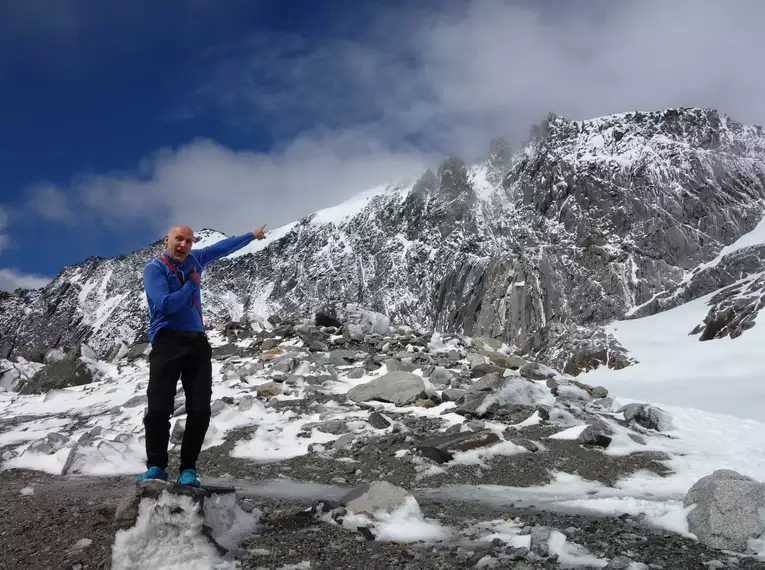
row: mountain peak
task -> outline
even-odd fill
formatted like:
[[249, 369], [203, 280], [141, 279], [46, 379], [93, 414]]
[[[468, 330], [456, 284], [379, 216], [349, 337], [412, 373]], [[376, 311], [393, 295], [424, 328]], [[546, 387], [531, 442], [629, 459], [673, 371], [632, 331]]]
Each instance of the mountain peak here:
[[[205, 321], [213, 325], [246, 316], [259, 321], [274, 313], [313, 314], [331, 300], [356, 303], [413, 327], [495, 338], [513, 349], [564, 370], [583, 371], [604, 364], [618, 368], [630, 362], [599, 327], [681, 283], [688, 271], [714, 258], [721, 249], [752, 229], [762, 216], [765, 193], [765, 148], [761, 129], [742, 125], [709, 109], [668, 109], [659, 111], [623, 113], [578, 122], [551, 115], [517, 157], [509, 162], [506, 142], [495, 138], [486, 161], [472, 165], [457, 157], [449, 157], [411, 183], [380, 185], [341, 203], [269, 231], [264, 238], [207, 267], [203, 285]], [[0, 355], [34, 355], [57, 346], [86, 342], [101, 355], [139, 339], [148, 319], [140, 272], [153, 246], [133, 253], [70, 267], [38, 295], [0, 299]], [[227, 237], [223, 232], [205, 227], [196, 233], [198, 248]]]

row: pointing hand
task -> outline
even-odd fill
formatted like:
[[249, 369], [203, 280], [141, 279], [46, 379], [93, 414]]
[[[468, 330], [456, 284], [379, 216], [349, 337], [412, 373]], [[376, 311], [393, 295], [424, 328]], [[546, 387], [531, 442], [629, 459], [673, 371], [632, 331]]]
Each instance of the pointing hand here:
[[259, 240], [264, 239], [265, 237], [265, 231], [266, 224], [264, 224], [264, 225], [256, 229], [253, 233], [254, 237]]

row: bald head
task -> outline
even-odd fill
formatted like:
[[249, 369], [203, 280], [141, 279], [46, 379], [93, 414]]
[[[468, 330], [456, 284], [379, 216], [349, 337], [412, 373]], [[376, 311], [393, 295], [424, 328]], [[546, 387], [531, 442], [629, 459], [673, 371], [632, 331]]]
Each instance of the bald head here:
[[179, 261], [183, 261], [188, 255], [193, 245], [193, 230], [187, 225], [179, 224], [171, 227], [164, 238], [164, 242], [166, 246], [166, 251], [167, 255]]

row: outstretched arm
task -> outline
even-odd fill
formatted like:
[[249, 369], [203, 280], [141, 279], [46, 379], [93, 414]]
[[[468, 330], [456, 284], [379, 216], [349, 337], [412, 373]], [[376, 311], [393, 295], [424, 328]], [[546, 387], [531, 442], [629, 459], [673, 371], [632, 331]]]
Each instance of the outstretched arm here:
[[172, 314], [187, 306], [194, 293], [195, 289], [198, 285], [195, 279], [188, 279], [184, 284], [182, 288], [177, 291], [171, 293], [166, 276], [159, 267], [153, 263], [148, 263], [144, 269], [144, 285], [147, 295], [154, 305], [158, 307], [166, 315]]
[[265, 236], [263, 229], [265, 225], [253, 232], [227, 238], [202, 249], [192, 251], [192, 253], [197, 259], [202, 267], [213, 261], [236, 251], [248, 244], [254, 239], [263, 239]]

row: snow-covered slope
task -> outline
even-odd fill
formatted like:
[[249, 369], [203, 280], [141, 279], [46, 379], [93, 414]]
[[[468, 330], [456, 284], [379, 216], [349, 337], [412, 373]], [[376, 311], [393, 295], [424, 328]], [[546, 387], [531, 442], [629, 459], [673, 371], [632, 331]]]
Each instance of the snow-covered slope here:
[[[583, 375], [582, 380], [602, 385], [628, 398], [690, 408], [765, 422], [765, 384], [762, 380], [765, 367], [761, 355], [765, 340], [765, 326], [754, 326], [763, 303], [765, 266], [765, 222], [760, 222], [754, 229], [726, 248], [717, 257], [694, 272], [673, 292], [672, 299], [683, 299], [682, 294], [694, 293], [693, 284], [704, 275], [714, 275], [720, 279], [733, 280], [734, 284], [717, 291], [718, 280], [708, 286], [715, 290], [653, 315], [616, 321], [605, 327], [638, 362], [631, 367], [617, 371], [601, 368]], [[721, 329], [708, 316], [719, 315], [724, 301], [731, 310], [727, 322], [739, 322], [741, 314], [750, 320], [748, 325], [731, 330], [734, 334], [709, 335], [708, 340], [700, 342], [707, 327], [718, 333]]]
[[[628, 113], [584, 121], [570, 121], [553, 115], [537, 128], [529, 143], [510, 161], [504, 146], [495, 141], [485, 162], [470, 165], [453, 156], [412, 183], [375, 188], [348, 202], [273, 230], [267, 238], [210, 267], [204, 275], [203, 296], [207, 323], [224, 322], [247, 314], [255, 321], [276, 312], [310, 314], [334, 301], [352, 301], [389, 315], [393, 320], [421, 328], [493, 337], [514, 349], [574, 374], [603, 365], [618, 369], [632, 362], [610, 334], [599, 326], [640, 307], [643, 315], [663, 309], [657, 300], [688, 280], [690, 270], [714, 259], [724, 247], [755, 227], [762, 217], [765, 194], [765, 138], [759, 128], [743, 126], [711, 110], [673, 109], [648, 113]], [[51, 347], [86, 342], [101, 355], [114, 354], [142, 336], [147, 320], [140, 275], [145, 260], [160, 249], [158, 244], [115, 259], [92, 259], [66, 269], [47, 288], [0, 300], [0, 356], [23, 355], [35, 357]], [[221, 235], [209, 230], [202, 237], [202, 245]]]

